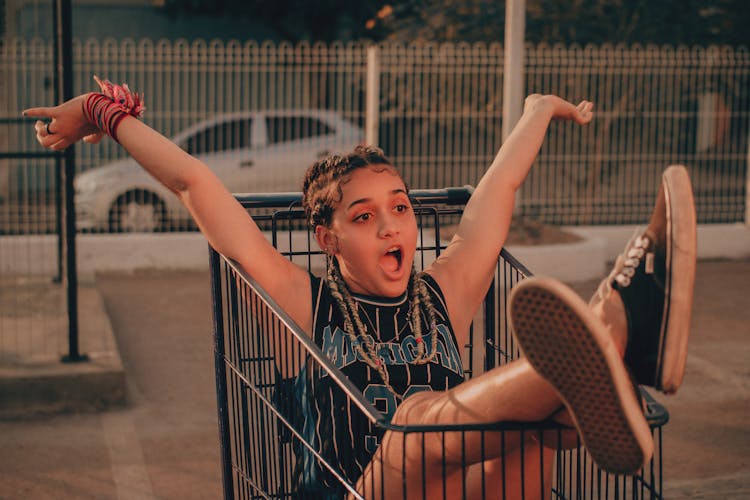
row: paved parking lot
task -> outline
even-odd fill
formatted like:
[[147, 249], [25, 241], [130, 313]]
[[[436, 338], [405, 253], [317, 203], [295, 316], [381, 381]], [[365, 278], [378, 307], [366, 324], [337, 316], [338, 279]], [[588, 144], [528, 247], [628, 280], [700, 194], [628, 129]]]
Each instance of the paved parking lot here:
[[[97, 284], [112, 323], [128, 382], [128, 406], [100, 413], [69, 414], [52, 417], [0, 422], [0, 499], [37, 498], [86, 499], [214, 499], [222, 496], [211, 340], [209, 280], [207, 272], [145, 272], [133, 274], [98, 275]], [[675, 397], [657, 397], [671, 412], [671, 420], [665, 429], [665, 497], [713, 499], [750, 498], [750, 425], [747, 421], [750, 401], [750, 260], [709, 261], [699, 262], [690, 354], [684, 386]], [[582, 293], [590, 293], [596, 283], [575, 284]]]

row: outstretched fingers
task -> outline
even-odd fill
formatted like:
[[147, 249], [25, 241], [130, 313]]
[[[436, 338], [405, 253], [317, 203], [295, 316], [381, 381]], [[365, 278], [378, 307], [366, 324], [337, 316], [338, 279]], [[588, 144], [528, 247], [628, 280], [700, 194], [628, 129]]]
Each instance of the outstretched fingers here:
[[584, 100], [579, 103], [576, 107], [576, 112], [575, 121], [581, 125], [589, 123], [593, 117], [593, 110], [594, 104], [590, 101]]
[[22, 111], [22, 115], [27, 117], [40, 118], [53, 118], [53, 107], [34, 107]]
[[63, 150], [81, 139], [86, 138], [87, 142], [95, 143], [101, 140], [101, 133], [96, 126], [89, 122], [83, 111], [83, 104], [87, 94], [83, 94], [58, 106], [50, 107], [35, 107], [24, 110], [23, 115], [27, 117], [34, 117], [40, 119], [34, 124], [37, 140], [43, 147], [55, 150]]

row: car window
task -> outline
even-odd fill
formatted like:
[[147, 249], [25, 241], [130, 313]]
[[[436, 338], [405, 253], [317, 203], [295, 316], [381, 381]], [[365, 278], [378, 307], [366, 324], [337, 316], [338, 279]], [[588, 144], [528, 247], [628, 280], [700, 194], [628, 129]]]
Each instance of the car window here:
[[312, 117], [298, 116], [279, 116], [277, 117], [267, 117], [266, 119], [268, 138], [268, 144], [290, 141], [328, 135], [333, 133], [333, 129], [323, 122], [318, 119]]
[[252, 121], [249, 117], [230, 121], [221, 122], [200, 131], [187, 139], [184, 144], [184, 148], [189, 154], [194, 155], [213, 153], [236, 149], [250, 148], [252, 144], [251, 137], [251, 129]]

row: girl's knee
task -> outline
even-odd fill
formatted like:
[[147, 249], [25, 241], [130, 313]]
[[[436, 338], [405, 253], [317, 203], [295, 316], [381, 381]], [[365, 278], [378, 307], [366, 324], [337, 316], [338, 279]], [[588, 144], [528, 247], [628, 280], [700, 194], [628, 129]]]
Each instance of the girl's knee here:
[[416, 425], [425, 423], [425, 416], [428, 410], [438, 398], [440, 393], [429, 391], [422, 391], [414, 394], [405, 399], [397, 408], [390, 422], [396, 425]]

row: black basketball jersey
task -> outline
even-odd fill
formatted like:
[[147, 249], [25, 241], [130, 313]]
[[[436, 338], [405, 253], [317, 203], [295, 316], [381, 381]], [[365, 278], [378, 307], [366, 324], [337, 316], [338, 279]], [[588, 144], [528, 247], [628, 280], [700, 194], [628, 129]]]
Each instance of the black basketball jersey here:
[[[437, 284], [431, 276], [423, 274], [421, 278], [426, 285], [435, 310], [437, 342], [437, 354], [429, 364], [413, 364], [417, 351], [417, 342], [408, 319], [409, 302], [406, 294], [394, 299], [353, 295], [361, 320], [375, 345], [375, 351], [387, 370], [391, 387], [403, 398], [423, 390], [446, 390], [462, 382], [464, 377], [457, 341], [448, 317], [444, 298]], [[296, 379], [294, 384], [306, 438], [319, 446], [326, 461], [338, 465], [341, 474], [354, 484], [364, 471], [379, 443], [382, 431], [374, 426], [325, 373], [313, 374], [305, 367]], [[331, 362], [348, 377], [370, 403], [390, 420], [401, 399], [389, 391], [378, 372], [363, 361], [344, 329], [344, 320], [339, 306], [331, 294], [327, 282], [311, 275], [313, 302], [313, 334], [315, 342]], [[323, 472], [309, 453], [299, 450], [295, 473], [298, 491], [316, 492], [316, 496], [324, 492], [340, 497], [336, 481], [328, 472]], [[427, 318], [422, 316], [423, 340], [427, 354], [431, 354], [432, 338]]]

